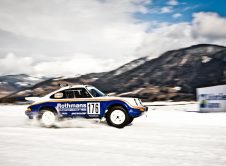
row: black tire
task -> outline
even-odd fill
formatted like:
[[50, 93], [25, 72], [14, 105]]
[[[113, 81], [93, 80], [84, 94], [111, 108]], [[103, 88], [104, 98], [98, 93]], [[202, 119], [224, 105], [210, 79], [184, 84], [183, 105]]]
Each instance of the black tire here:
[[45, 111], [49, 111], [53, 112], [56, 116], [58, 116], [57, 112], [54, 108], [50, 108], [46, 107], [48, 108], [41, 108], [38, 112], [35, 117], [39, 120], [40, 120], [42, 116]]
[[127, 125], [131, 124], [133, 122], [134, 118], [133, 117], [129, 117], [129, 120]]
[[33, 116], [28, 116], [28, 117], [30, 120], [34, 119]]
[[[116, 127], [117, 128], [121, 128], [125, 127], [128, 123], [130, 119], [127, 112], [123, 107], [119, 106], [115, 106], [111, 108], [110, 108], [105, 117], [106, 117], [107, 124], [110, 126]], [[115, 120], [113, 120], [113, 114], [115, 114], [115, 111], [120, 112], [121, 116], [122, 114], [124, 118], [122, 118], [122, 121], [118, 120], [119, 123], [115, 123]], [[117, 116], [116, 119], [118, 118]]]

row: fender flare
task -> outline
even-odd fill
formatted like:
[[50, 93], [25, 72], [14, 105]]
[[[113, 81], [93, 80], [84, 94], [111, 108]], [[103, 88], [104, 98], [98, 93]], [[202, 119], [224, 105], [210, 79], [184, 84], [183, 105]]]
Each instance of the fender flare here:
[[111, 108], [115, 106], [121, 106], [122, 107], [128, 112], [130, 108], [125, 102], [119, 101], [114, 101], [110, 102], [107, 106], [105, 110], [105, 114], [104, 112], [105, 115], [109, 110]]

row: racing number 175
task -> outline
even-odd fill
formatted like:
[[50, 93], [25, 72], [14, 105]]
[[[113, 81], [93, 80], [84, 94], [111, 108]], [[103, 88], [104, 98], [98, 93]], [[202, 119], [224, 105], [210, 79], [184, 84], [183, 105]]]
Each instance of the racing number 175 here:
[[96, 102], [94, 103], [87, 103], [87, 113], [90, 114], [100, 114], [100, 103]]

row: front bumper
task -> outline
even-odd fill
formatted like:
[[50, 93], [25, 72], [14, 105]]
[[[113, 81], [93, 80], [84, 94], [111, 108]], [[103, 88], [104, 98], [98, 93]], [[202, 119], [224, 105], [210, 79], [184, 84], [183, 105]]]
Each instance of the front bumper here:
[[138, 107], [130, 109], [128, 112], [129, 116], [135, 118], [140, 116], [144, 114], [146, 114], [144, 113], [148, 111], [148, 107], [144, 106], [140, 107]]
[[146, 106], [135, 106], [137, 107], [132, 107], [136, 109], [137, 109], [142, 112], [147, 112], [148, 111], [148, 107]]

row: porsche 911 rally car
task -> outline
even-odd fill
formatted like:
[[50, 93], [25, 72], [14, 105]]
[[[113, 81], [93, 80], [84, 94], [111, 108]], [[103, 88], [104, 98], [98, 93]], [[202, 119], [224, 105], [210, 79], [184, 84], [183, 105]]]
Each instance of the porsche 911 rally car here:
[[87, 85], [76, 85], [70, 86], [63, 87], [43, 97], [27, 97], [26, 100], [35, 101], [26, 109], [25, 114], [31, 119], [35, 118], [39, 119], [44, 126], [49, 127], [54, 126], [55, 122], [63, 118], [83, 117], [84, 118], [106, 118], [107, 124], [118, 128], [122, 128], [132, 122], [134, 118], [141, 116], [144, 112], [148, 111], [148, 108], [142, 105], [141, 100], [137, 98], [111, 97], [106, 95], [95, 87]]

